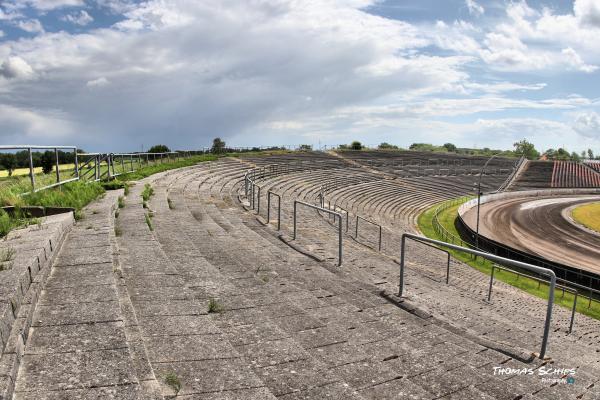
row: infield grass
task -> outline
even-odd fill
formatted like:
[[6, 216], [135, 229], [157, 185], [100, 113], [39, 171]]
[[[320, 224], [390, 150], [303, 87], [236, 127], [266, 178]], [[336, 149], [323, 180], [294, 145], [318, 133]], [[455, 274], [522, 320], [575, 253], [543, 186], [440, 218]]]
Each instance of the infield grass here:
[[582, 205], [575, 208], [572, 212], [572, 216], [574, 220], [584, 226], [597, 232], [600, 232], [600, 202], [591, 203]]

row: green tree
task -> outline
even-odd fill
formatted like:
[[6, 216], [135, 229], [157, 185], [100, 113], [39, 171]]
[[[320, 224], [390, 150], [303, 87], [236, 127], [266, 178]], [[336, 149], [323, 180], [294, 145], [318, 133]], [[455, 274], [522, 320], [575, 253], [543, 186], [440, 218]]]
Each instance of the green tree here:
[[594, 155], [593, 150], [588, 148], [587, 151], [587, 156], [589, 160], [594, 159]]
[[386, 142], [382, 142], [378, 147], [380, 149], [398, 149], [398, 146], [390, 144]]
[[150, 153], [166, 153], [171, 151], [168, 146], [167, 146], [163, 144], [159, 144], [151, 147], [148, 151]]
[[213, 139], [213, 144], [211, 150], [212, 153], [219, 154], [224, 152], [225, 150], [226, 143], [219, 137]]
[[537, 159], [540, 155], [533, 144], [529, 142], [525, 139], [514, 143], [515, 153], [522, 155], [531, 160]]
[[355, 150], [361, 150], [363, 147], [361, 143], [362, 142], [357, 141], [353, 141], [350, 145], [350, 149]]
[[53, 171], [53, 166], [55, 162], [55, 156], [53, 152], [48, 150], [43, 153], [41, 157], [41, 161], [42, 171], [44, 174], [48, 174]]
[[7, 153], [9, 154], [2, 154], [0, 158], [0, 165], [6, 169], [8, 174], [8, 176], [12, 176], [13, 172], [17, 166], [17, 161], [15, 155], [11, 153]]
[[446, 143], [442, 146], [449, 152], [456, 152], [457, 148], [454, 144], [450, 143]]
[[299, 146], [299, 150], [302, 151], [312, 151], [312, 145], [306, 144], [302, 144]]

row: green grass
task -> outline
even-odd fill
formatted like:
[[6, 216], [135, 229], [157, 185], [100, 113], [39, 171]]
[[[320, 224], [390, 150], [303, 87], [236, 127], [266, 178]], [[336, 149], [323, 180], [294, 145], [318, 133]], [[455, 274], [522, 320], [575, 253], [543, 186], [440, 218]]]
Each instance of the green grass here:
[[210, 154], [194, 156], [184, 159], [178, 161], [168, 162], [161, 164], [152, 164], [134, 172], [125, 173], [115, 178], [118, 181], [131, 181], [143, 179], [151, 175], [173, 169], [195, 165], [202, 162], [218, 160], [219, 156]]
[[[506, 271], [496, 269], [494, 274], [495, 280], [499, 280], [525, 291], [533, 295], [548, 300], [549, 285], [545, 283], [539, 283], [538, 281], [520, 276]], [[444, 238], [438, 235], [433, 228], [433, 219], [436, 209], [441, 203], [435, 205], [422, 213], [418, 219], [418, 224], [419, 228], [424, 235], [430, 238], [440, 240], [444, 240]], [[454, 250], [447, 249], [453, 257], [490, 276], [493, 263], [480, 257], [475, 260], [468, 254]], [[439, 214], [438, 219], [441, 225], [450, 233], [458, 238], [460, 237], [455, 225], [459, 204], [446, 209]], [[592, 301], [591, 305], [588, 309], [588, 299], [579, 297], [576, 310], [581, 313], [596, 319], [600, 319], [600, 302], [596, 301]], [[555, 289], [555, 304], [571, 309], [573, 304], [574, 298], [573, 294], [567, 292], [563, 294], [562, 290]]]
[[141, 194], [142, 198], [145, 204], [153, 195], [154, 193], [154, 191], [151, 185], [147, 183], [144, 185], [144, 189]]
[[209, 299], [208, 308], [208, 313], [221, 313], [223, 310], [222, 306], [220, 305], [216, 299], [212, 298]]
[[148, 213], [146, 213], [145, 216], [145, 221], [148, 226], [149, 230], [152, 231], [154, 230], [150, 214]]
[[[272, 154], [280, 154], [285, 153], [289, 151], [264, 151], [264, 152], [209, 154], [194, 156], [176, 161], [142, 163], [142, 168], [133, 172], [127, 172], [130, 168], [127, 159], [123, 168], [118, 159], [115, 165], [115, 173], [123, 173], [113, 180], [108, 182], [92, 182], [83, 180], [69, 183], [53, 188], [29, 194], [31, 190], [30, 178], [26, 175], [7, 177], [0, 177], [0, 206], [38, 206], [71, 207], [75, 209], [75, 215], [77, 219], [83, 219], [82, 208], [103, 194], [105, 190], [113, 190], [123, 188], [125, 197], [129, 194], [129, 181], [142, 179], [156, 173], [178, 168], [190, 166], [203, 162], [216, 160], [221, 157], [238, 157], [244, 154], [250, 154], [254, 156], [266, 156]], [[10, 230], [26, 226], [36, 222], [36, 220], [18, 217], [12, 217], [0, 211], [0, 237], [5, 236]], [[49, 174], [38, 173], [34, 175], [37, 188], [55, 183], [56, 176], [53, 172]], [[65, 171], [60, 173], [63, 180], [71, 178], [73, 174]], [[106, 172], [108, 167], [104, 163], [100, 168], [102, 173]], [[134, 163], [135, 168], [139, 167], [139, 163]], [[64, 165], [67, 170], [72, 166]]]
[[600, 233], [600, 202], [595, 203], [586, 204], [576, 207], [572, 212], [572, 216], [574, 220], [588, 228]]
[[176, 397], [177, 395], [181, 389], [182, 385], [180, 380], [176, 374], [177, 373], [171, 372], [166, 375], [164, 380], [167, 385], [172, 389], [175, 395]]

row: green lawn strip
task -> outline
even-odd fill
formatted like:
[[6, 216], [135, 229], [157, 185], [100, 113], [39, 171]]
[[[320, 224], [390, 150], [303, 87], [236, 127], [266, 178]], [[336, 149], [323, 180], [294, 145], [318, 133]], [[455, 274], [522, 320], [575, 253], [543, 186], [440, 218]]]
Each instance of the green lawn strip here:
[[[496, 269], [494, 274], [495, 280], [499, 280], [525, 291], [542, 299], [548, 299], [549, 284], [539, 282], [533, 279], [527, 278], [505, 271]], [[432, 224], [435, 211], [439, 205], [444, 203], [439, 203], [423, 212], [418, 218], [418, 224], [419, 228], [424, 235], [430, 238], [438, 240], [444, 239], [435, 232]], [[468, 254], [451, 249], [447, 249], [453, 257], [488, 275], [491, 275], [492, 262], [481, 258], [475, 260]], [[455, 222], [457, 217], [460, 204], [441, 211], [438, 217], [440, 224], [450, 233], [460, 238], [460, 236], [455, 226]], [[588, 299], [580, 297], [578, 299], [576, 310], [581, 313], [596, 319], [600, 319], [600, 302], [596, 301], [592, 301], [591, 305], [588, 309]], [[562, 290], [556, 288], [555, 293], [555, 304], [558, 304], [566, 308], [571, 309], [574, 301], [574, 295], [567, 292], [563, 294]], [[586, 293], [580, 293], [584, 295], [589, 295]]]

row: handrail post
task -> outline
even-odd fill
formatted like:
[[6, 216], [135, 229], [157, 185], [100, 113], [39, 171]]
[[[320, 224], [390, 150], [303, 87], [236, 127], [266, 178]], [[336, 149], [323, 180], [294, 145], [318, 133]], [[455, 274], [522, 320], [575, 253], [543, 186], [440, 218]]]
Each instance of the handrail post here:
[[338, 266], [342, 266], [342, 239], [343, 241], [342, 232], [342, 218], [341, 214], [338, 214]]
[[571, 314], [571, 319], [568, 334], [572, 333], [576, 311], [577, 302], [578, 298], [578, 291], [576, 290], [574, 290], [574, 301]]
[[355, 229], [355, 238], [358, 239], [358, 229], [359, 221], [359, 217], [357, 214], [356, 218]]
[[257, 190], [258, 199], [257, 214], [260, 214], [261, 195], [261, 186], [258, 186], [258, 192]]
[[282, 196], [278, 195], [278, 223], [277, 230], [279, 231], [281, 228], [281, 197]]
[[293, 214], [293, 237], [294, 241], [296, 239], [297, 221], [297, 201], [294, 201]]
[[74, 149], [75, 154], [74, 155], [75, 171], [77, 180], [81, 179], [80, 178], [79, 168], [78, 161], [78, 157], [77, 148]]
[[379, 244], [378, 249], [380, 253], [382, 249], [382, 227], [380, 224], [379, 229]]
[[56, 183], [59, 183], [60, 181], [59, 161], [59, 157], [58, 148], [54, 148], [55, 152], [56, 172]]
[[270, 222], [270, 217], [271, 199], [271, 193], [269, 190], [267, 193], [267, 224], [271, 223]]
[[547, 347], [550, 328], [551, 319], [552, 315], [552, 311], [554, 300], [556, 280], [556, 276], [553, 271], [549, 271], [551, 272], [550, 279], [550, 287], [546, 317], [543, 336], [541, 349], [539, 358], [544, 359]]
[[30, 179], [32, 187], [32, 192], [36, 191], [35, 190], [35, 182], [34, 171], [32, 153], [32, 149], [30, 146], [28, 149], [29, 160], [30, 174]]
[[447, 269], [446, 284], [449, 284], [450, 264], [451, 262], [451, 257], [449, 252], [447, 252]]
[[490, 278], [488, 293], [487, 301], [490, 302], [491, 300], [492, 289], [494, 277], [495, 268], [495, 264], [492, 264], [492, 268]]
[[402, 297], [404, 289], [404, 280], [405, 258], [405, 253], [406, 237], [404, 233], [401, 238], [401, 246], [400, 263], [400, 267], [399, 286], [398, 297]]

